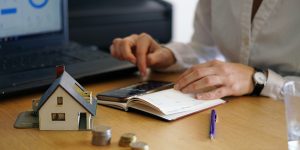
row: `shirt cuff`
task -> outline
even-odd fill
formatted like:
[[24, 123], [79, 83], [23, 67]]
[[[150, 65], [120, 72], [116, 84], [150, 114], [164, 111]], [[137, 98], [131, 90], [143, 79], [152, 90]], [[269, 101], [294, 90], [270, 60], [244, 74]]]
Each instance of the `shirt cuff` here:
[[261, 93], [262, 96], [265, 96], [273, 98], [275, 100], [281, 100], [283, 99], [282, 90], [283, 86], [285, 81], [283, 77], [273, 71], [269, 69], [268, 70], [268, 77], [267, 82], [263, 89]]

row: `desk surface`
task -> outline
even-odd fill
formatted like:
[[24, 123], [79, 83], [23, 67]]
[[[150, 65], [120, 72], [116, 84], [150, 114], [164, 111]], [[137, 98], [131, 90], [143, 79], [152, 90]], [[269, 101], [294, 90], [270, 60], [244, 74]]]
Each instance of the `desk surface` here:
[[[138, 140], [147, 142], [150, 146], [150, 150], [197, 150], [201, 149], [220, 150], [230, 150], [234, 149], [241, 150], [260, 150], [258, 149], [282, 150], [287, 149], [287, 142], [284, 109], [283, 101], [276, 101], [266, 98], [239, 97], [237, 98], [230, 98], [228, 103], [215, 108], [218, 113], [218, 120], [216, 132], [216, 138], [213, 142], [208, 137], [209, 127], [210, 110], [206, 110], [173, 122], [166, 122], [144, 115], [132, 112], [126, 112], [102, 106], [98, 106], [97, 111], [97, 115], [94, 121], [94, 126], [100, 125], [106, 125], [112, 127], [112, 142], [110, 146], [101, 147], [99, 148], [104, 150], [121, 149], [125, 150], [130, 148], [122, 148], [118, 147], [118, 142], [119, 138], [123, 133], [132, 132], [137, 134]], [[8, 99], [0, 100], [0, 149], [29, 149], [100, 149], [96, 146], [91, 145], [91, 141], [92, 135], [90, 131], [40, 131], [37, 129], [15, 129], [13, 126], [16, 118], [19, 113], [30, 109], [32, 99], [40, 97], [42, 93], [37, 93]], [[98, 92], [134, 83], [140, 80], [137, 76], [131, 76], [126, 78], [94, 83], [85, 86], [88, 90], [93, 91], [94, 95]], [[149, 78], [158, 80], [175, 81], [178, 74], [152, 74]]]

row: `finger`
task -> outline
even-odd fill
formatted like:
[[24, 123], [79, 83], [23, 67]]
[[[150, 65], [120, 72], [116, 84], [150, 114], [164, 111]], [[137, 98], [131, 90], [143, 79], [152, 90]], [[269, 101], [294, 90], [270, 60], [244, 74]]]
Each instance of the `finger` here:
[[207, 92], [213, 90], [217, 87], [218, 87], [223, 84], [223, 80], [221, 76], [211, 75], [213, 76], [208, 76], [201, 78], [201, 79], [194, 82], [190, 84], [182, 89], [182, 92], [187, 93], [200, 93]]
[[128, 39], [121, 41], [119, 46], [121, 55], [122, 55], [122, 59], [123, 57], [124, 59], [129, 61], [134, 64], [136, 64], [136, 58], [133, 53], [133, 49], [132, 48], [134, 45], [133, 41], [127, 40]]
[[116, 58], [122, 60], [121, 54], [119, 52], [115, 47], [114, 45], [111, 45], [110, 48], [111, 55]]
[[111, 47], [113, 48], [111, 49], [113, 56], [114, 56], [119, 59], [122, 60], [123, 60], [122, 55], [120, 51], [119, 44], [120, 46], [120, 42], [123, 40], [121, 38], [117, 38], [113, 40], [113, 43]]
[[208, 62], [208, 63], [199, 64], [194, 66], [186, 71], [178, 77], [177, 81], [181, 80], [182, 78], [194, 71], [198, 68], [206, 67], [210, 67], [211, 65], [212, 64]]
[[199, 80], [204, 77], [212, 75], [216, 75], [216, 72], [214, 68], [209, 67], [205, 67], [203, 68], [199, 68], [193, 69], [193, 71], [183, 77], [179, 80], [175, 86], [176, 89], [181, 90], [185, 87], [194, 82], [195, 81]]
[[136, 47], [136, 51], [137, 65], [139, 69], [142, 76], [146, 76], [147, 64], [146, 60], [146, 56], [150, 46], [151, 39], [149, 37], [142, 34], [140, 38], [137, 40]]
[[194, 68], [191, 68], [187, 70], [177, 79], [175, 86], [174, 84], [174, 89], [176, 90], [180, 90], [182, 87], [185, 81], [184, 81], [186, 77], [190, 75], [194, 70]]
[[189, 74], [193, 71], [193, 68], [194, 67], [190, 68], [185, 71], [183, 72], [185, 73], [183, 73], [178, 77], [177, 82], [179, 81], [184, 77]]
[[231, 94], [229, 89], [224, 86], [223, 86], [221, 87], [220, 87], [211, 91], [203, 93], [197, 94], [196, 97], [198, 99], [205, 100], [209, 100], [223, 98], [223, 97], [230, 96]]
[[132, 43], [136, 43], [136, 41], [137, 41], [139, 36], [137, 34], [133, 34], [123, 39], [128, 40]]
[[116, 54], [114, 49], [114, 45], [112, 44], [110, 47], [110, 52], [112, 56], [116, 57]]

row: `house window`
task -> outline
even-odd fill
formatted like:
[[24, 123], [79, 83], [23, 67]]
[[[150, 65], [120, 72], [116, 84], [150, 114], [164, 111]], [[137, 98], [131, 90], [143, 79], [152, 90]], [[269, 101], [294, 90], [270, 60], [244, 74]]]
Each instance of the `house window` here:
[[53, 113], [51, 114], [52, 118], [52, 121], [65, 121], [65, 113]]
[[63, 105], [63, 97], [57, 97], [57, 105]]

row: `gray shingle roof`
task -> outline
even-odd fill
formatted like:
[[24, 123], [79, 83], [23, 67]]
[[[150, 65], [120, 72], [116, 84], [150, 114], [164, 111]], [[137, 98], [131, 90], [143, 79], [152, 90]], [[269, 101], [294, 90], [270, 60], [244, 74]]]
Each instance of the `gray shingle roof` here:
[[38, 104], [37, 111], [41, 108], [48, 99], [59, 86], [61, 87], [81, 105], [89, 112], [94, 116], [96, 115], [96, 110], [97, 102], [95, 98], [92, 98], [92, 104], [89, 103], [73, 88], [74, 84], [75, 84], [81, 88], [82, 90], [86, 91], [86, 89], [84, 88], [74, 79], [66, 72], [64, 72], [60, 77], [56, 79], [43, 95], [40, 100]]

